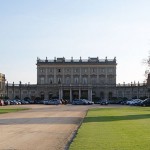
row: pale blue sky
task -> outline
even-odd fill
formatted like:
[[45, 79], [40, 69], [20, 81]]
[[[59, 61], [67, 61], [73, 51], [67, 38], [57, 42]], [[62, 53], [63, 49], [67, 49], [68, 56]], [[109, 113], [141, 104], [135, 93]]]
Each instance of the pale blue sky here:
[[98, 57], [103, 60], [106, 56], [110, 59], [117, 58], [117, 83], [124, 83], [122, 82], [130, 83], [131, 81], [142, 82], [145, 80], [144, 73], [147, 67], [142, 64], [143, 59], [148, 57], [150, 49], [150, 0], [54, 0], [0, 0], [0, 52], [1, 56], [0, 67], [0, 72], [6, 75], [7, 82], [11, 82], [19, 83], [20, 80], [23, 83], [36, 83], [36, 62], [37, 56], [44, 60], [47, 56], [49, 60], [55, 57], [64, 57], [68, 59], [72, 57], [78, 59], [81, 57], [85, 59], [89, 57]]

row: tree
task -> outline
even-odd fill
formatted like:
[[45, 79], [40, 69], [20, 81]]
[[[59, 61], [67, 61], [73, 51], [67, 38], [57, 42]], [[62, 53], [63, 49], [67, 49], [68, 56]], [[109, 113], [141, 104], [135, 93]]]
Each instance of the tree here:
[[147, 80], [148, 75], [150, 72], [150, 51], [149, 53], [148, 58], [143, 60], [143, 62], [147, 67], [145, 71], [145, 76]]

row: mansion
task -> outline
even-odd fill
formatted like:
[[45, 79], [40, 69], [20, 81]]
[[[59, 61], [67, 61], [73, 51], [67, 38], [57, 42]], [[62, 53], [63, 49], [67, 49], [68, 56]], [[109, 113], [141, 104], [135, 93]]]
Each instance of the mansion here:
[[63, 58], [55, 58], [52, 60], [48, 60], [47, 58], [44, 60], [37, 58], [37, 84], [23, 84], [20, 82], [19, 84], [11, 83], [6, 83], [4, 95], [12, 99], [16, 98], [23, 99], [26, 97], [33, 99], [38, 98], [42, 99], [63, 98], [69, 100], [70, 102], [74, 99], [84, 98], [89, 100], [102, 99], [122, 98], [125, 97], [129, 99], [134, 97], [138, 98], [143, 97], [149, 97], [148, 83], [136, 83], [124, 84], [126, 83], [120, 84], [116, 84], [116, 67], [117, 65], [116, 58], [110, 59], [104, 58], [106, 59], [100, 59], [97, 57], [93, 58], [89, 57], [88, 59], [82, 59], [81, 57], [78, 59], [72, 59], [74, 58], [69, 59]]

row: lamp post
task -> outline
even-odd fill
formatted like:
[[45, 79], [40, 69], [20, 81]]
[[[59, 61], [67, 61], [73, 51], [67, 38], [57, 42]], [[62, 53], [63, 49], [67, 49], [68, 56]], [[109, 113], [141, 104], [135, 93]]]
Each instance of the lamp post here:
[[30, 82], [28, 82], [28, 96], [30, 99], [29, 87], [30, 89]]
[[124, 93], [123, 97], [125, 97], [125, 82], [123, 82], [124, 89]]
[[14, 81], [12, 85], [13, 91], [13, 100], [14, 98]]
[[139, 98], [139, 88], [140, 84], [138, 80], [138, 86], [137, 84], [138, 88], [138, 92], [137, 90], [138, 94], [137, 92], [137, 98]]
[[133, 85], [131, 81], [131, 100], [133, 96]]
[[8, 80], [6, 86], [6, 90], [7, 100], [8, 98]]
[[19, 89], [20, 95], [20, 99], [22, 99], [21, 90], [21, 80], [19, 83]]

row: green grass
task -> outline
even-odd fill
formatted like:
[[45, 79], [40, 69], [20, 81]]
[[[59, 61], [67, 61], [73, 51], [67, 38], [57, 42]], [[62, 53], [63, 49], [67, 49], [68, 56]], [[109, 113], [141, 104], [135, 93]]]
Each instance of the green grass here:
[[77, 134], [75, 138], [70, 146], [69, 150], [150, 150], [149, 144], [150, 140], [150, 108], [146, 107], [128, 107], [124, 108], [105, 108], [93, 109], [89, 110], [89, 111], [80, 128], [77, 133]]
[[0, 114], [7, 113], [20, 111], [24, 110], [28, 110], [28, 108], [0, 108]]

